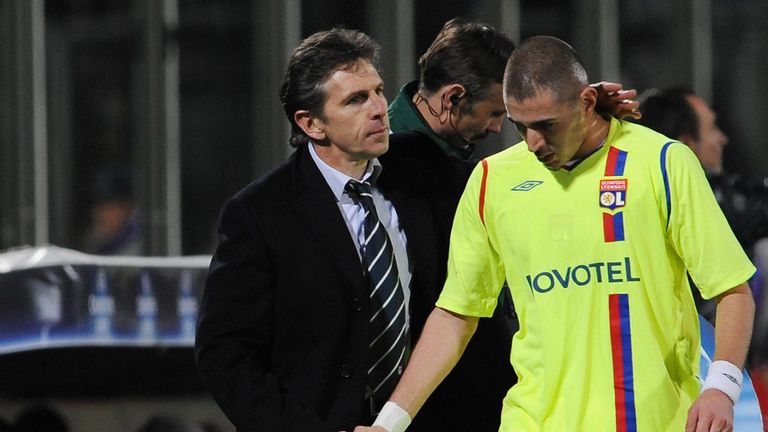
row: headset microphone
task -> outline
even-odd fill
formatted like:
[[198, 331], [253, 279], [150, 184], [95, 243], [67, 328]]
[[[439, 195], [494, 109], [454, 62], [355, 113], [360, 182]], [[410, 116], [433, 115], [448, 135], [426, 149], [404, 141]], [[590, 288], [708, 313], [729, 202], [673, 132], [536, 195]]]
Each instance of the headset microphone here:
[[[454, 132], [463, 142], [462, 147], [468, 150], [472, 150], [474, 148], [475, 144], [464, 137], [457, 129], [453, 123], [453, 109], [457, 107], [462, 96], [457, 94], [453, 94], [448, 98], [452, 105], [447, 109], [448, 113], [447, 121]], [[435, 117], [439, 120], [442, 114], [446, 109], [442, 95], [440, 101], [440, 112], [438, 112], [430, 105], [428, 101], [421, 93], [417, 92], [418, 100], [413, 102], [417, 105], [420, 101], [424, 101], [431, 115]], [[441, 119], [440, 124], [444, 123]]]
[[452, 104], [449, 110], [448, 118], [448, 122], [456, 135], [464, 142], [464, 149], [474, 149], [475, 144], [464, 137], [462, 133], [460, 133], [453, 123], [452, 119], [453, 113], [453, 109], [457, 108], [459, 101], [460, 97], [458, 94], [454, 94], [449, 97], [449, 100]]

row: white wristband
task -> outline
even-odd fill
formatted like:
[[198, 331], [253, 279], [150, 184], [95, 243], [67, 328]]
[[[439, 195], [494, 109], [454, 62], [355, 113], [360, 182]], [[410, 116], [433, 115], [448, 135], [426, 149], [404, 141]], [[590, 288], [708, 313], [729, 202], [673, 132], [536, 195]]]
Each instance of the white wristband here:
[[729, 396], [734, 403], [738, 400], [741, 390], [743, 378], [741, 369], [728, 361], [718, 360], [713, 362], [709, 367], [707, 376], [702, 387], [702, 392], [712, 388], [719, 390]]
[[404, 432], [411, 422], [411, 417], [407, 412], [394, 402], [388, 400], [384, 405], [379, 413], [372, 426], [379, 426], [384, 428], [389, 432]]

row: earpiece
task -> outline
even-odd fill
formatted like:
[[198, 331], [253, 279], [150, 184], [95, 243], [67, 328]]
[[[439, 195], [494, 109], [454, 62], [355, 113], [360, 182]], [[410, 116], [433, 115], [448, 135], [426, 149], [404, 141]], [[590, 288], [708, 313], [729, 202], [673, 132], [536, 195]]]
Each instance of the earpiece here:
[[466, 138], [464, 136], [460, 131], [456, 129], [455, 125], [453, 124], [452, 117], [454, 114], [454, 108], [457, 108], [460, 100], [466, 94], [464, 93], [458, 94], [454, 92], [449, 98], [451, 105], [448, 111], [448, 121], [451, 127], [456, 134], [464, 143], [464, 147], [468, 149], [473, 149], [474, 144]]

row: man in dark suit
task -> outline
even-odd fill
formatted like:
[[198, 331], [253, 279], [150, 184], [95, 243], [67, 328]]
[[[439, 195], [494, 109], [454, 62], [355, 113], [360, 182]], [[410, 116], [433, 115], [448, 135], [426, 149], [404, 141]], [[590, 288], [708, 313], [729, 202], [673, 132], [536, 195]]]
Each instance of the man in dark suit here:
[[[367, 36], [357, 31], [335, 29], [309, 36], [293, 51], [281, 90], [281, 99], [292, 128], [291, 144], [297, 149], [287, 163], [241, 190], [224, 205], [219, 226], [219, 243], [211, 263], [202, 302], [196, 344], [196, 360], [201, 377], [220, 407], [240, 432], [255, 431], [335, 432], [352, 430], [355, 424], [370, 422], [386, 400], [409, 355], [411, 341], [419, 335], [407, 323], [412, 312], [431, 310], [433, 298], [423, 296], [419, 286], [436, 286], [435, 243], [428, 207], [410, 196], [395, 178], [389, 181], [390, 191], [375, 183], [381, 168], [376, 159], [388, 149], [389, 127], [382, 82], [374, 66], [379, 47]], [[389, 255], [394, 283], [391, 302], [385, 303], [379, 315], [373, 302], [374, 264], [364, 266], [374, 234], [369, 234], [370, 214], [377, 214], [377, 226], [386, 228], [385, 255]], [[389, 328], [372, 331], [376, 319], [398, 300], [402, 305], [391, 322], [402, 329], [382, 358], [393, 365], [384, 379], [374, 382], [372, 377], [380, 364], [370, 352]], [[375, 211], [369, 210], [365, 196], [371, 198]], [[372, 190], [355, 189], [373, 183]]]

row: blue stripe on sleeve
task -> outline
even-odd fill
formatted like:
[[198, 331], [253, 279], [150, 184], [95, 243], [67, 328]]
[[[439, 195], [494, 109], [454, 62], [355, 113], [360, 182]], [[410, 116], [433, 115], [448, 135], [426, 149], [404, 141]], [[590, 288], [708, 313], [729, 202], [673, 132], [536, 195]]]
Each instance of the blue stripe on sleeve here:
[[663, 145], [660, 156], [661, 171], [664, 184], [666, 198], [667, 218], [666, 228], [668, 228], [669, 223], [671, 215], [671, 200], [669, 180], [666, 165], [667, 151], [669, 147], [674, 141], [670, 141]]

